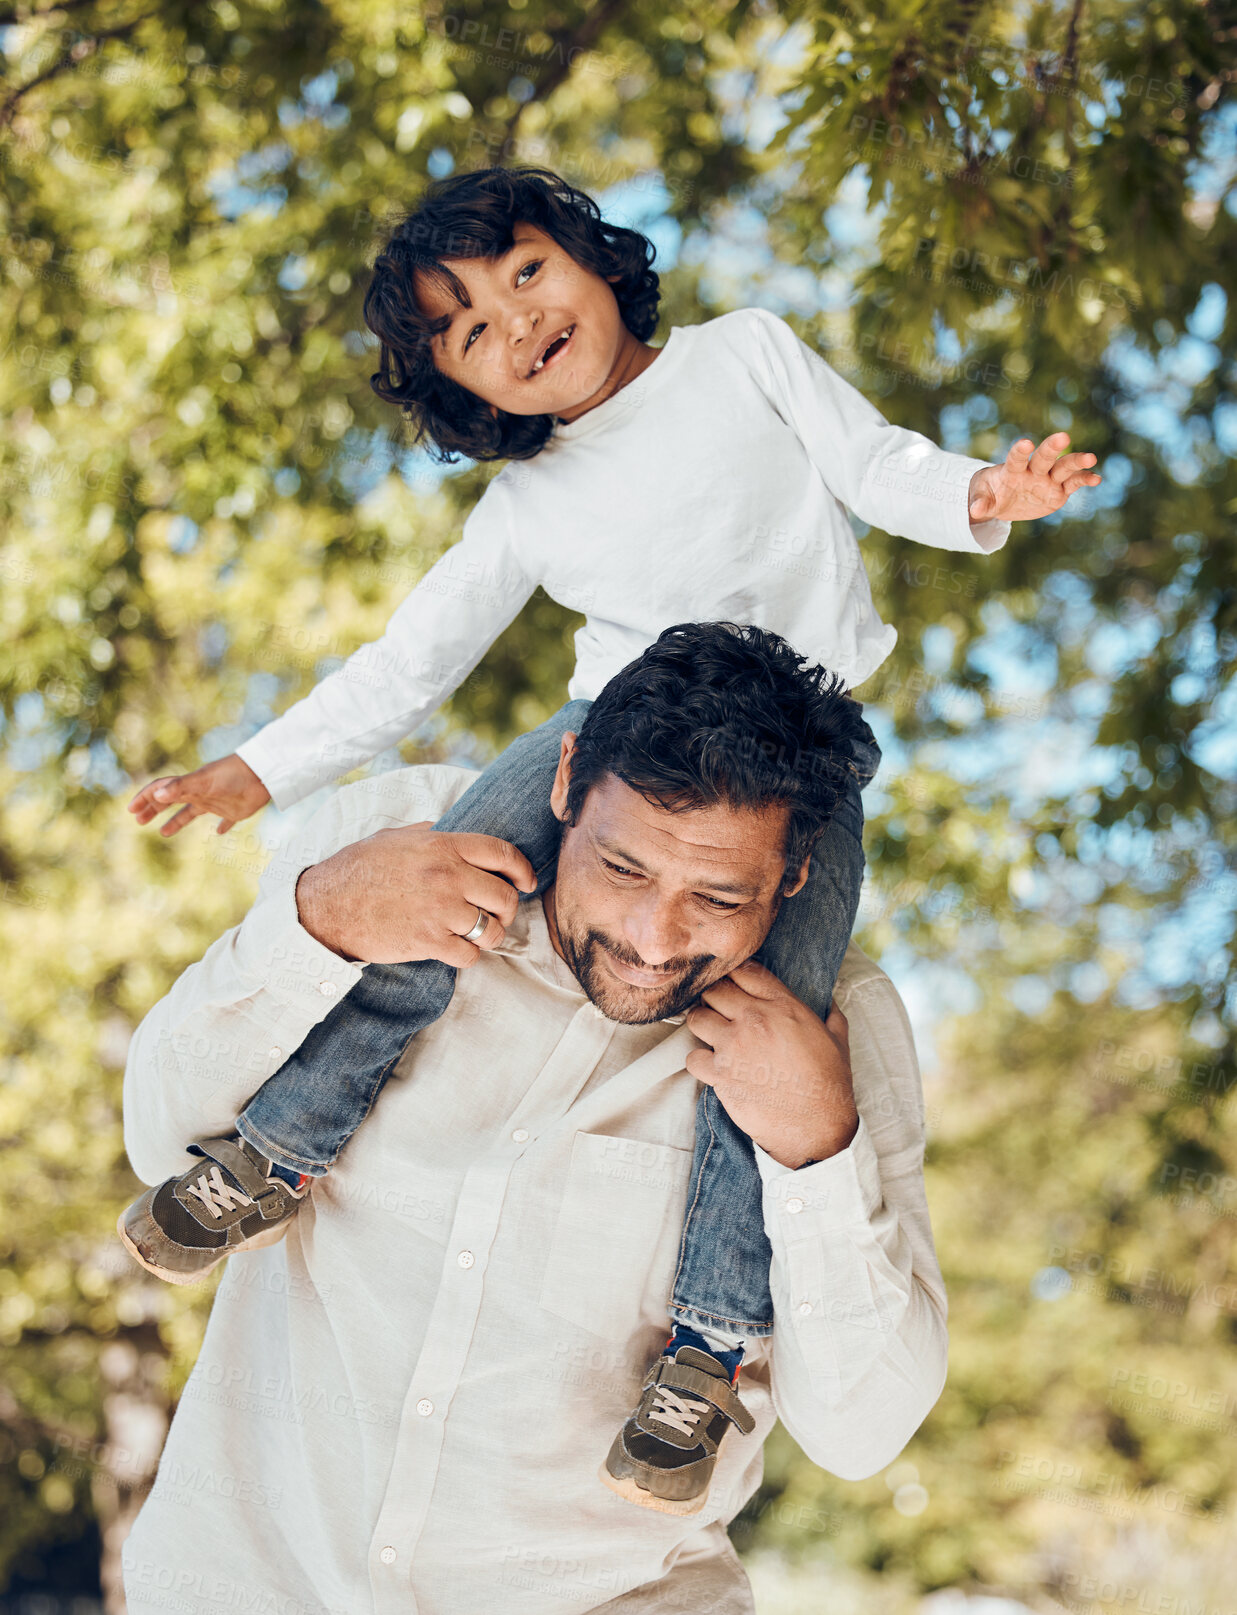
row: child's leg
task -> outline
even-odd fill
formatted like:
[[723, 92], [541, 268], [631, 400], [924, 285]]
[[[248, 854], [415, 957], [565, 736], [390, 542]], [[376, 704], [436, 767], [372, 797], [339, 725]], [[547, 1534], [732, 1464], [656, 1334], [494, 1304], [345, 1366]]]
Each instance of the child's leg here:
[[[733, 1123], [711, 1087], [703, 1086], [699, 1096], [694, 1157], [679, 1261], [670, 1309], [671, 1319], [704, 1335], [716, 1349], [738, 1349], [747, 1338], [772, 1333], [773, 1312], [768, 1280], [772, 1254], [764, 1226], [761, 1182], [750, 1138]], [[833, 819], [815, 845], [807, 881], [795, 896], [786, 900], [756, 957], [822, 1019], [828, 1015], [837, 974], [853, 928], [863, 874], [861, 789], [873, 776], [881, 756], [873, 738], [870, 743], [855, 742], [855, 773]]]
[[[238, 1133], [280, 1166], [314, 1176], [323, 1175], [366, 1115], [411, 1038], [443, 1013], [453, 994], [456, 970], [438, 960], [393, 964], [367, 964], [353, 988], [310, 1033], [298, 1049], [260, 1088], [237, 1120]], [[434, 826], [441, 830], [482, 832], [513, 842], [529, 859], [538, 875], [538, 891], [554, 877], [561, 829], [548, 804], [564, 732], [579, 729], [591, 702], [569, 701], [547, 722], [517, 739], [494, 761]]]
[[[731, 1424], [750, 1435], [754, 1422], [734, 1389], [747, 1340], [773, 1332], [769, 1276], [772, 1254], [762, 1216], [762, 1185], [750, 1138], [732, 1122], [711, 1086], [702, 1086], [698, 1104], [694, 1157], [679, 1261], [670, 1308], [674, 1331], [646, 1375], [639, 1404], [613, 1440], [598, 1477], [615, 1492], [642, 1507], [677, 1514], [697, 1513], [705, 1502], [721, 1442]], [[757, 957], [823, 1018], [829, 1009], [833, 985], [853, 925], [863, 870], [861, 789], [880, 758], [874, 744], [855, 743], [856, 766], [843, 803], [815, 847], [805, 887], [784, 903]]]

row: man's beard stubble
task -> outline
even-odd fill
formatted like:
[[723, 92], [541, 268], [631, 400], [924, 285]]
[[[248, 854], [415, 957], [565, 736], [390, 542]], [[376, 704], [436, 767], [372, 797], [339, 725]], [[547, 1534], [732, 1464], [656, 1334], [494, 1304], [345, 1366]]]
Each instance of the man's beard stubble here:
[[[605, 950], [619, 961], [638, 969], [648, 969], [640, 961], [624, 957], [626, 950], [616, 947], [599, 931], [590, 927], [581, 940], [560, 925], [558, 935], [568, 964], [587, 996], [608, 1018], [624, 1024], [647, 1024], [682, 1013], [698, 1002], [700, 993], [709, 983], [704, 980], [710, 967], [716, 963], [716, 955], [700, 955], [691, 960], [687, 968], [667, 971], [672, 980], [664, 993], [655, 996], [633, 984], [622, 983], [617, 977], [605, 975], [599, 952]], [[617, 993], [624, 987], [628, 990], [623, 1002], [624, 1014], [615, 1013]], [[625, 1012], [634, 1005], [640, 1006], [639, 1013]]]

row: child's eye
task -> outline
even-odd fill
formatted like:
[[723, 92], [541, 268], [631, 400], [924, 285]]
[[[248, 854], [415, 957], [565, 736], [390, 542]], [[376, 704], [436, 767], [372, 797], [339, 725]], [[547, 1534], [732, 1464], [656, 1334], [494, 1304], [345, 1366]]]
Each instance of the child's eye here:
[[[535, 270], [540, 268], [545, 260], [534, 260], [523, 265], [517, 275], [517, 284], [525, 284], [528, 283], [519, 279], [524, 274], [525, 270], [531, 269]], [[476, 333], [484, 328], [483, 324], [479, 324], [470, 330], [464, 344], [463, 353], [467, 354], [472, 343], [472, 339]]]

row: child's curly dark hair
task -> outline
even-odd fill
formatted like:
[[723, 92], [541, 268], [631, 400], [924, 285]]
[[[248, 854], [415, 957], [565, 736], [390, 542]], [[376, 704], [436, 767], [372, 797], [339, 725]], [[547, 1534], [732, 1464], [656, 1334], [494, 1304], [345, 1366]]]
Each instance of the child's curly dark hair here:
[[413, 447], [425, 440], [432, 459], [453, 464], [460, 454], [478, 461], [531, 458], [545, 445], [554, 428], [554, 415], [492, 414], [487, 403], [436, 369], [428, 344], [448, 323], [446, 315], [432, 320], [417, 307], [412, 278], [418, 269], [435, 275], [458, 297], [465, 289], [443, 260], [499, 256], [512, 249], [514, 224], [526, 221], [543, 230], [578, 262], [601, 276], [621, 275], [612, 285], [624, 324], [634, 337], [645, 342], [655, 331], [660, 293], [653, 244], [639, 231], [605, 222], [595, 201], [549, 169], [493, 167], [451, 176], [431, 184], [412, 210], [399, 220], [377, 259], [364, 303], [364, 321], [380, 342], [379, 370], [369, 379], [377, 396], [400, 406], [415, 430]]

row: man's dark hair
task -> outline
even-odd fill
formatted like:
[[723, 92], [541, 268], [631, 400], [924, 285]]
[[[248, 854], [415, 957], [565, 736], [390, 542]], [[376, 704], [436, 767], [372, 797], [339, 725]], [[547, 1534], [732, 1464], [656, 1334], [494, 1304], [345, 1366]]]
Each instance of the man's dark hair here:
[[634, 337], [645, 342], [656, 330], [660, 280], [651, 268], [656, 248], [640, 231], [604, 222], [596, 201], [548, 169], [494, 167], [449, 177], [431, 184], [412, 210], [396, 223], [376, 262], [363, 305], [364, 320], [380, 342], [379, 369], [369, 380], [378, 397], [400, 406], [415, 429], [413, 447], [425, 440], [433, 460], [453, 464], [461, 453], [476, 461], [531, 458], [546, 444], [554, 429], [554, 415], [491, 414], [490, 405], [437, 370], [428, 343], [449, 323], [446, 315], [431, 319], [419, 309], [414, 293], [414, 273], [434, 280], [464, 305], [466, 290], [445, 260], [500, 256], [512, 249], [514, 225], [523, 221], [538, 226], [584, 267], [602, 276], [620, 275], [612, 285], [623, 322]]
[[566, 803], [567, 823], [576, 825], [588, 791], [610, 772], [663, 810], [682, 811], [724, 803], [738, 809], [783, 803], [789, 807], [783, 889], [793, 886], [803, 861], [833, 815], [851, 771], [851, 740], [870, 738], [859, 704], [848, 696], [840, 676], [812, 664], [774, 632], [727, 622], [702, 622], [671, 626], [640, 656], [611, 679], [592, 704], [580, 728], [572, 758]]

